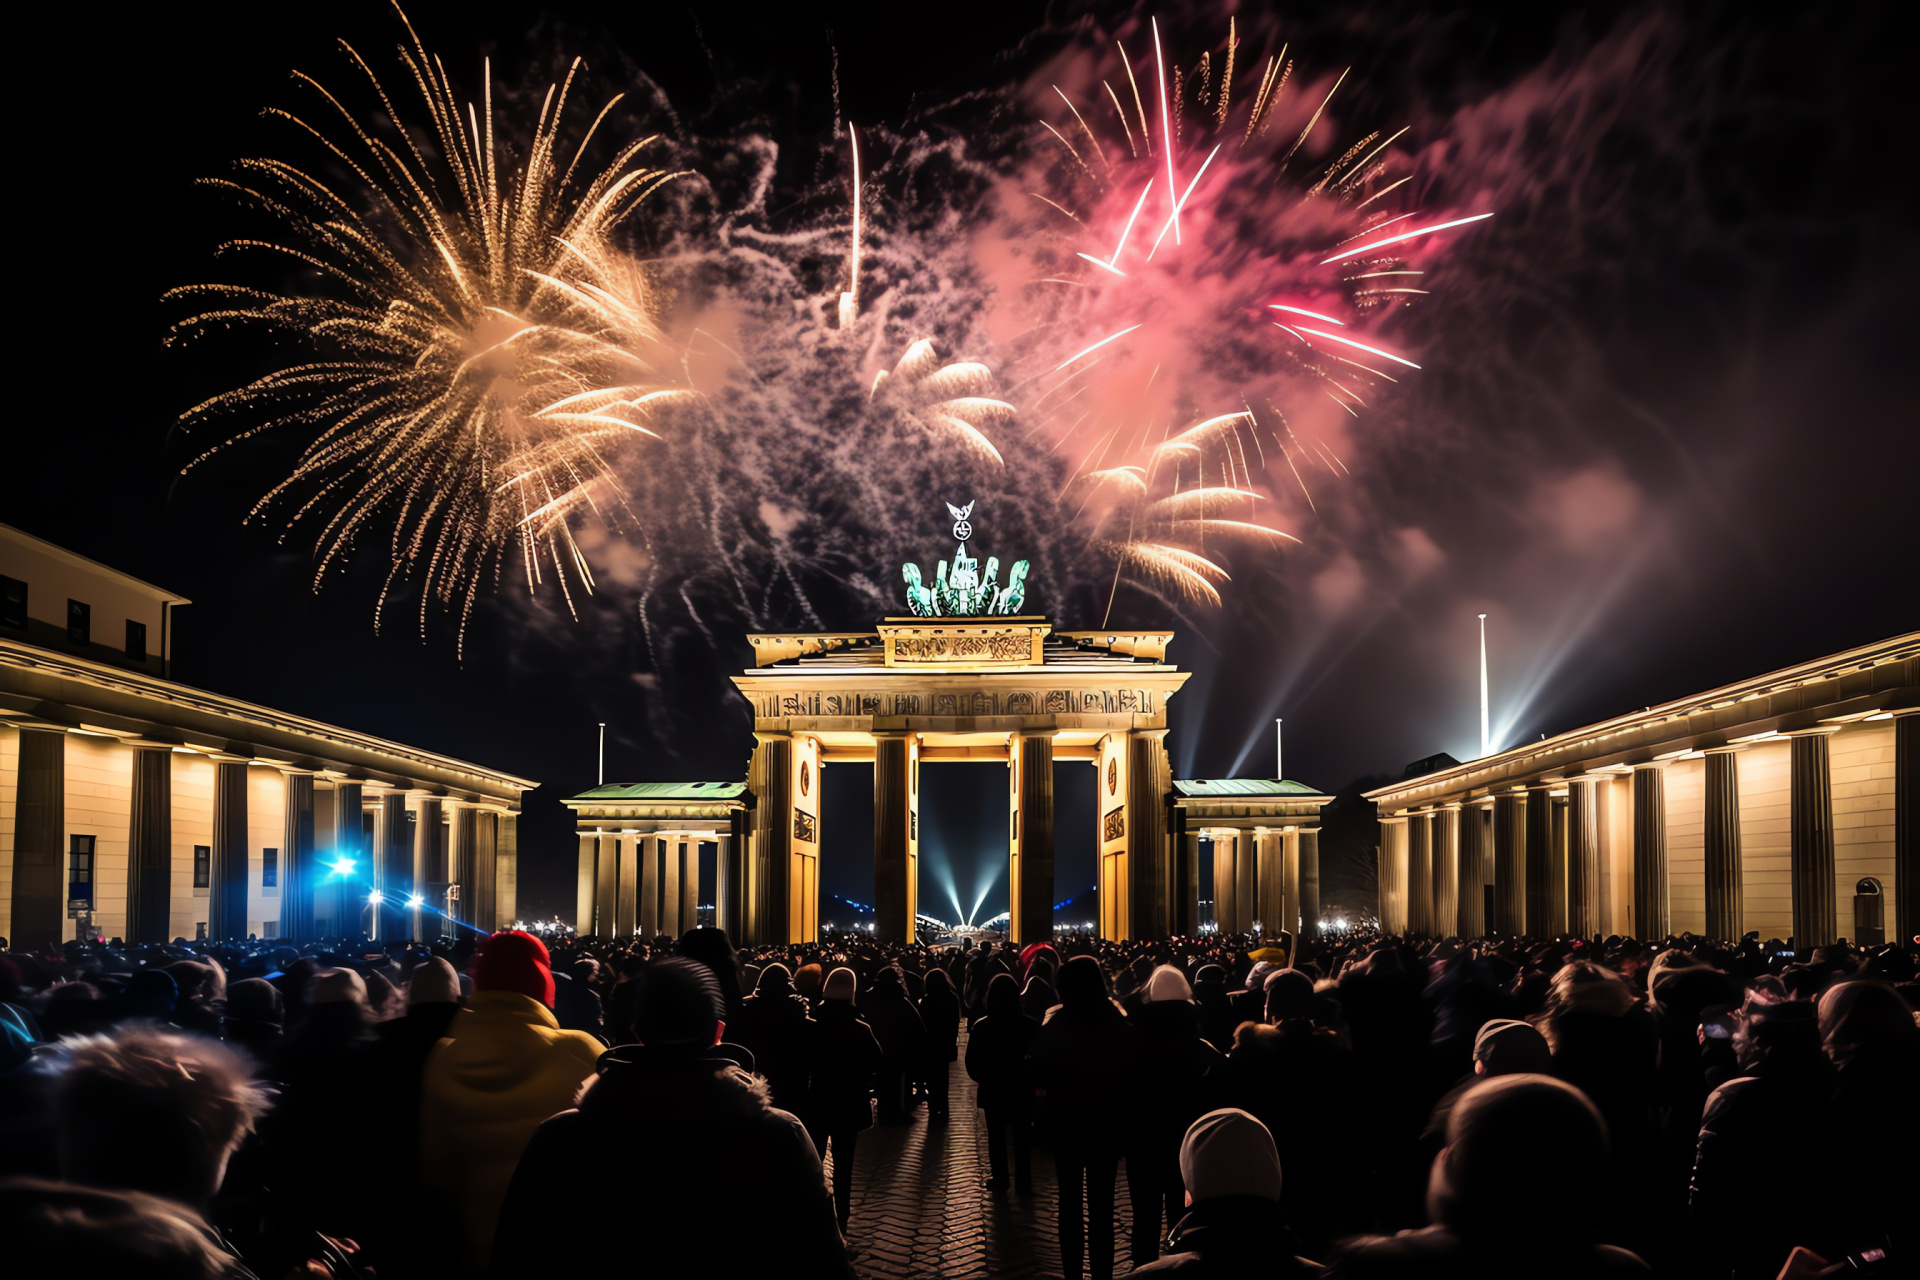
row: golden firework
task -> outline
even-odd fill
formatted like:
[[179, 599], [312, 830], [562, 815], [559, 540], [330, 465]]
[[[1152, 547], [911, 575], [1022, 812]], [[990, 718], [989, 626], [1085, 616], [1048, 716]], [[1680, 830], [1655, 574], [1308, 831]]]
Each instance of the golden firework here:
[[172, 291], [199, 309], [175, 327], [170, 342], [236, 324], [291, 338], [298, 357], [187, 410], [182, 425], [239, 421], [227, 444], [277, 427], [303, 436], [297, 465], [259, 500], [248, 519], [284, 512], [283, 537], [317, 525], [314, 586], [378, 529], [391, 557], [379, 607], [399, 583], [418, 583], [423, 631], [429, 600], [458, 609], [462, 633], [481, 584], [518, 550], [530, 588], [551, 574], [572, 605], [569, 578], [591, 591], [592, 574], [572, 532], [575, 518], [607, 515], [622, 502], [611, 455], [628, 440], [648, 435], [658, 407], [691, 391], [655, 373], [656, 307], [646, 270], [614, 245], [614, 231], [653, 191], [679, 175], [638, 162], [651, 137], [622, 146], [603, 167], [587, 162], [594, 135], [620, 98], [609, 101], [566, 155], [561, 126], [579, 63], [546, 92], [523, 153], [517, 157], [496, 128], [489, 67], [479, 104], [464, 102], [408, 23], [399, 56], [424, 125], [411, 124], [381, 79], [349, 44], [340, 45], [379, 101], [379, 111], [363, 120], [311, 76], [295, 76], [320, 99], [317, 117], [273, 110], [323, 151], [322, 171], [268, 158], [241, 161], [237, 178], [210, 181], [276, 222], [278, 235], [227, 241], [221, 251], [259, 251], [291, 263], [309, 288], [280, 291], [211, 283]]

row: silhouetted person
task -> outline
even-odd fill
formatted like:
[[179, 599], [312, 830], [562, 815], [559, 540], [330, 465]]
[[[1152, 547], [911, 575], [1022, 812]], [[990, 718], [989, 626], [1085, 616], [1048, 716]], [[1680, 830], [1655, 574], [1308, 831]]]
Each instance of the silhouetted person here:
[[1358, 1280], [1434, 1280], [1457, 1277], [1479, 1280], [1519, 1280], [1546, 1277], [1582, 1280], [1647, 1274], [1647, 1268], [1635, 1254], [1598, 1243], [1604, 1225], [1600, 1192], [1606, 1175], [1607, 1135], [1600, 1113], [1578, 1089], [1544, 1075], [1520, 1074], [1486, 1080], [1466, 1092], [1452, 1111], [1446, 1148], [1432, 1165], [1427, 1194], [1430, 1227], [1352, 1242], [1330, 1268], [1330, 1275]]
[[995, 975], [987, 990], [983, 1014], [970, 1031], [964, 1066], [977, 1085], [977, 1104], [984, 1112], [989, 1159], [988, 1189], [1003, 1190], [1009, 1186], [1008, 1149], [1010, 1143], [1013, 1157], [1012, 1184], [1020, 1195], [1030, 1194], [1033, 1088], [1028, 1058], [1041, 1024], [1022, 1013], [1017, 980], [1005, 972]]
[[1178, 1154], [1179, 1175], [1186, 1188], [1184, 1202], [1188, 1207], [1170, 1233], [1167, 1257], [1136, 1268], [1131, 1274], [1171, 1274], [1239, 1280], [1250, 1275], [1301, 1278], [1322, 1274], [1321, 1266], [1297, 1256], [1297, 1247], [1281, 1215], [1282, 1166], [1271, 1134], [1263, 1124], [1245, 1111], [1230, 1108], [1212, 1111], [1196, 1120], [1184, 1135]]
[[873, 1125], [871, 1094], [875, 1073], [881, 1061], [881, 1048], [870, 1025], [861, 1018], [853, 1003], [857, 992], [857, 980], [851, 969], [835, 968], [825, 981], [822, 1001], [815, 1014], [808, 1055], [810, 1082], [805, 1119], [817, 1150], [824, 1156], [830, 1147], [833, 1160], [833, 1197], [839, 1226], [843, 1232], [849, 1220], [854, 1156], [859, 1134]]
[[1076, 1280], [1085, 1261], [1094, 1280], [1105, 1280], [1112, 1275], [1114, 1193], [1138, 1055], [1138, 1034], [1108, 995], [1099, 962], [1089, 955], [1070, 959], [1059, 972], [1061, 1005], [1040, 1029], [1032, 1056], [1037, 1098], [1041, 1098], [1054, 1151], [1059, 1192], [1058, 1219], [1063, 1271], [1068, 1280]]
[[[576, 1107], [541, 1124], [519, 1162], [501, 1210], [490, 1274], [513, 1278], [544, 1274], [559, 1252], [569, 1269], [592, 1275], [628, 1274], [852, 1277], [816, 1151], [797, 1117], [770, 1104], [765, 1084], [716, 1052], [725, 1000], [709, 967], [675, 955], [655, 960], [639, 980], [631, 1042], [607, 1052]], [[742, 1170], [764, 1189], [738, 1230], [712, 1232], [729, 1215]], [[570, 1224], [582, 1221], [606, 1228], [579, 1233]]]
[[908, 1119], [908, 1087], [925, 1054], [926, 1032], [919, 1014], [905, 989], [900, 971], [890, 964], [879, 969], [859, 1001], [861, 1015], [871, 1026], [882, 1052], [876, 1083], [880, 1124], [902, 1123]]
[[957, 1041], [961, 1014], [960, 1002], [947, 971], [933, 967], [926, 975], [918, 1009], [925, 1031], [925, 1048], [921, 1073], [924, 1079], [930, 1123], [946, 1124], [949, 1119], [949, 1067], [958, 1057]]
[[1164, 964], [1147, 972], [1129, 1020], [1139, 1033], [1139, 1067], [1131, 1118], [1132, 1130], [1126, 1156], [1127, 1180], [1133, 1215], [1131, 1257], [1136, 1268], [1158, 1257], [1162, 1220], [1171, 1228], [1183, 1210], [1183, 1186], [1179, 1164], [1181, 1143], [1191, 1123], [1208, 1110], [1215, 1093], [1225, 1088], [1225, 1058], [1200, 1035], [1199, 1011], [1183, 974]]
[[810, 1024], [808, 1001], [795, 992], [787, 966], [772, 962], [760, 971], [754, 992], [743, 1000], [738, 1017], [726, 1025], [726, 1038], [753, 1054], [755, 1069], [767, 1082], [774, 1105], [799, 1115], [805, 1112], [808, 1076], [807, 1056]]

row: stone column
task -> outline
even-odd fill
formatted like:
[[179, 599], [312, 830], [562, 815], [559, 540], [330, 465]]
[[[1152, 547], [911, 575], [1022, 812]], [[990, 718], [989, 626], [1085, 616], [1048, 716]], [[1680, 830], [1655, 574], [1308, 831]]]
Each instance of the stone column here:
[[423, 798], [417, 803], [414, 844], [413, 892], [422, 899], [422, 905], [409, 913], [411, 936], [418, 939], [432, 939], [443, 934], [441, 912], [444, 908], [444, 888], [446, 881], [446, 851], [440, 843], [442, 828], [442, 802], [436, 798]]
[[[666, 837], [662, 842], [663, 858], [660, 929], [662, 934], [677, 940], [685, 927], [681, 919], [683, 846], [682, 839], [677, 833]], [[785, 920], [785, 910], [780, 913], [780, 919]]]
[[1279, 836], [1281, 922], [1277, 927], [1297, 937], [1300, 926], [1300, 834], [1297, 828], [1290, 828]]
[[314, 886], [321, 874], [314, 862], [314, 781], [311, 774], [299, 773], [285, 775], [287, 791], [279, 882], [281, 901], [280, 934], [297, 942], [311, 940], [314, 932]]
[[1670, 932], [1670, 889], [1667, 870], [1664, 777], [1663, 769], [1656, 765], [1641, 765], [1633, 770], [1633, 843], [1634, 931], [1643, 942], [1664, 939]]
[[680, 929], [682, 933], [698, 927], [698, 912], [700, 881], [699, 842], [697, 837], [682, 837], [679, 843], [681, 865], [680, 888]]
[[1251, 913], [1252, 919], [1260, 923], [1265, 933], [1270, 934], [1282, 928], [1283, 913], [1282, 888], [1283, 837], [1279, 833], [1270, 831], [1257, 831], [1252, 835], [1255, 869], [1255, 905]]
[[611, 831], [604, 830], [599, 831], [595, 853], [593, 894], [594, 904], [592, 919], [594, 936], [610, 940], [618, 935], [617, 914], [619, 887], [618, 841]]
[[1525, 801], [1524, 864], [1525, 891], [1523, 932], [1538, 939], [1553, 935], [1552, 806], [1550, 794], [1545, 788], [1533, 788], [1527, 792]]
[[1895, 719], [1895, 834], [1894, 914], [1897, 941], [1904, 946], [1920, 931], [1920, 713], [1908, 712]]
[[1180, 823], [1181, 830], [1172, 838], [1177, 849], [1176, 886], [1173, 898], [1175, 913], [1173, 929], [1176, 934], [1187, 937], [1195, 936], [1201, 922], [1199, 906], [1200, 836], [1197, 830], [1185, 828], [1186, 810], [1176, 807], [1173, 811]]
[[1213, 919], [1216, 929], [1222, 934], [1235, 932], [1236, 915], [1234, 899], [1237, 887], [1233, 854], [1233, 836], [1218, 830], [1209, 830], [1208, 835], [1212, 853], [1213, 885]]
[[1831, 789], [1827, 734], [1823, 732], [1792, 736], [1791, 744], [1790, 855], [1795, 950], [1803, 952], [1832, 943], [1837, 935], [1837, 917]]
[[718, 834], [715, 838], [716, 848], [715, 871], [715, 909], [714, 918], [716, 926], [726, 932], [730, 941], [738, 935], [732, 916], [733, 905], [737, 898], [730, 881], [731, 873], [733, 840], [729, 834]]
[[55, 947], [64, 939], [66, 880], [64, 733], [21, 728], [19, 740], [11, 895], [11, 946], [22, 951]]
[[1486, 891], [1489, 880], [1491, 853], [1489, 849], [1488, 806], [1476, 805], [1463, 808], [1460, 817], [1459, 891], [1460, 899], [1459, 928], [1462, 938], [1471, 938], [1487, 936], [1493, 926], [1487, 910]]
[[379, 871], [382, 900], [379, 910], [380, 926], [379, 940], [384, 943], [413, 936], [410, 928], [411, 912], [406, 909], [405, 902], [414, 891], [414, 832], [407, 820], [406, 795], [392, 792], [382, 795], [380, 867]]
[[736, 941], [748, 937], [748, 918], [751, 901], [749, 890], [749, 862], [752, 834], [752, 813], [744, 808], [731, 810], [729, 815], [731, 854], [729, 887], [733, 923], [728, 936]]
[[332, 915], [334, 934], [347, 938], [357, 932], [367, 889], [371, 887], [373, 872], [370, 851], [366, 843], [363, 786], [359, 782], [337, 781], [334, 792], [334, 857], [352, 862], [350, 871], [336, 877], [332, 886]]
[[462, 804], [452, 812], [450, 827], [449, 873], [452, 883], [458, 887], [458, 896], [451, 908], [457, 924], [471, 931], [478, 927], [473, 913], [474, 873], [475, 810]]
[[660, 933], [661, 861], [660, 840], [655, 834], [648, 833], [635, 838], [635, 856], [639, 877], [638, 928], [650, 944]]
[[638, 883], [637, 868], [640, 839], [630, 833], [615, 837], [615, 859], [617, 864], [614, 917], [615, 932], [617, 937], [624, 939], [633, 937], [637, 930]]
[[[500, 914], [499, 875], [502, 856], [502, 814], [488, 810], [476, 813], [474, 850], [475, 877], [472, 912], [473, 923], [484, 935], [497, 931]], [[509, 923], [513, 918], [510, 911], [507, 916]]]
[[208, 905], [208, 939], [215, 941], [244, 938], [247, 932], [248, 848], [247, 763], [225, 761], [216, 763]]
[[909, 735], [903, 732], [875, 733], [874, 797], [874, 828], [875, 938], [881, 942], [912, 942], [914, 934], [914, 921], [911, 908], [909, 847], [911, 834]]
[[1535, 794], [1538, 800], [1546, 809], [1546, 929], [1550, 936], [1562, 936], [1568, 932], [1568, 893], [1566, 796], [1543, 790]]
[[1737, 941], [1742, 931], [1743, 909], [1743, 882], [1737, 758], [1734, 751], [1712, 751], [1705, 756], [1704, 819], [1705, 933], [1712, 940]]
[[1019, 924], [1014, 940], [1023, 947], [1034, 942], [1051, 942], [1053, 935], [1054, 849], [1053, 730], [1021, 731], [1015, 736], [1015, 748], [1020, 752], [1017, 843], [1019, 864]]
[[1410, 816], [1406, 824], [1407, 856], [1407, 927], [1410, 934], [1430, 934], [1434, 931], [1432, 920], [1432, 866], [1430, 844], [1430, 825], [1426, 813], [1417, 813]]
[[1433, 932], [1441, 938], [1458, 934], [1458, 914], [1459, 910], [1457, 841], [1459, 812], [1458, 805], [1435, 811], [1431, 816], [1430, 848], [1433, 882]]
[[793, 820], [791, 797], [792, 774], [791, 739], [785, 734], [755, 732], [756, 743], [749, 769], [749, 788], [755, 798], [752, 847], [748, 854], [747, 933], [752, 944], [784, 944], [790, 939], [789, 903], [790, 840]]
[[575, 930], [580, 938], [593, 937], [596, 912], [595, 896], [597, 888], [598, 840], [597, 833], [582, 832], [577, 834]]
[[1170, 767], [1165, 746], [1166, 730], [1135, 730], [1128, 735], [1126, 835], [1130, 915], [1128, 926], [1132, 940], [1167, 937], [1173, 930], [1175, 885], [1173, 856], [1166, 828], [1166, 795], [1171, 788]]
[[1576, 779], [1569, 784], [1568, 811], [1568, 931], [1589, 939], [1603, 932], [1600, 909], [1600, 889], [1603, 873], [1600, 840], [1597, 783], [1591, 779]]
[[[163, 944], [170, 941], [171, 883], [171, 749], [135, 748], [133, 754], [129, 848], [126, 941], [130, 944]], [[309, 797], [308, 811], [310, 836], [311, 802], [311, 777], [307, 778]]]
[[517, 917], [518, 895], [518, 813], [499, 814], [497, 825], [497, 840], [493, 894], [493, 918], [497, 928], [511, 927]]
[[1235, 897], [1238, 932], [1250, 932], [1258, 910], [1255, 850], [1255, 838], [1251, 831], [1236, 832], [1234, 845]]
[[1489, 923], [1492, 932], [1501, 935], [1516, 935], [1525, 932], [1526, 884], [1526, 805], [1523, 793], [1504, 792], [1495, 797], [1493, 820], [1494, 918]]
[[1406, 903], [1407, 845], [1407, 817], [1380, 818], [1380, 842], [1378, 876], [1378, 912], [1381, 931], [1388, 934], [1405, 933], [1408, 926]]
[[1308, 829], [1299, 833], [1300, 935], [1306, 939], [1317, 939], [1320, 931], [1321, 909], [1319, 841], [1319, 829]]

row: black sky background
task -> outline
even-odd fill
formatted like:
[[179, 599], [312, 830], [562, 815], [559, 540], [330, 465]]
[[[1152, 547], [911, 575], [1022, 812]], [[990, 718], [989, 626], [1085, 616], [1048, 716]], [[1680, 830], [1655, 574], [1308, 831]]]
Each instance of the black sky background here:
[[[1573, 312], [1591, 300], [1589, 394], [1566, 388], [1564, 451], [1516, 461], [1503, 423], [1486, 422], [1483, 452], [1462, 444], [1459, 424], [1500, 399], [1436, 377], [1374, 463], [1377, 492], [1400, 495], [1447, 559], [1437, 574], [1342, 596], [1334, 564], [1304, 589], [1324, 607], [1280, 633], [1233, 607], [1173, 652], [1196, 676], [1173, 706], [1175, 769], [1182, 777], [1270, 772], [1272, 716], [1288, 717], [1288, 774], [1332, 790], [1440, 749], [1471, 755], [1476, 727], [1473, 614], [1492, 613], [1494, 707], [1506, 745], [1920, 625], [1912, 303], [1917, 250], [1910, 144], [1897, 135], [1911, 96], [1886, 5], [1810, 12], [1723, 6], [1307, 5], [1287, 9], [1335, 57], [1410, 67], [1400, 92], [1429, 106], [1507, 83], [1645, 12], [1743, 70], [1714, 81], [1680, 182], [1631, 155], [1615, 158], [1611, 239], [1537, 268]], [[167, 287], [207, 279], [224, 212], [190, 184], [272, 144], [257, 111], [288, 96], [288, 69], [337, 72], [336, 35], [382, 51], [395, 41], [390, 14], [372, 1], [320, 8], [219, 3], [87, 16], [47, 5], [22, 15], [12, 118], [27, 123], [12, 187], [14, 407], [0, 431], [0, 519], [192, 597], [177, 624], [175, 675], [184, 681], [542, 779], [522, 823], [522, 913], [571, 910], [571, 829], [556, 799], [593, 784], [596, 721], [610, 721], [609, 778], [734, 778], [744, 775], [750, 726], [724, 675], [751, 662], [744, 641], [680, 672], [715, 708], [697, 729], [665, 742], [648, 730], [636, 686], [582, 678], [560, 653], [515, 651], [525, 635], [483, 608], [463, 662], [402, 624], [377, 637], [370, 626], [378, 573], [355, 573], [312, 595], [307, 551], [239, 523], [257, 491], [231, 470], [178, 479], [193, 450], [170, 433], [173, 417], [208, 388], [209, 371], [162, 352]], [[721, 75], [761, 79], [761, 102], [801, 134], [830, 125], [836, 51], [841, 108], [853, 119], [898, 118], [912, 101], [1001, 82], [1009, 50], [1048, 13], [1036, 5], [944, 12], [923, 31], [902, 5], [577, 5], [412, 3], [409, 15], [457, 76], [489, 51], [508, 78], [561, 26], [618, 47], [679, 101], [696, 102]], [[928, 812], [962, 896], [985, 885], [1006, 813], [1002, 775], [958, 765], [929, 785]], [[827, 891], [870, 901], [862, 771], [849, 766], [827, 780]], [[1091, 806], [1062, 804], [1060, 897], [1091, 876]], [[1592, 496], [1591, 476], [1622, 514], [1594, 529], [1557, 521]], [[1708, 233], [1650, 267], [1678, 213]], [[945, 884], [926, 881], [922, 905], [944, 915]], [[1487, 323], [1519, 323], [1496, 298]], [[1532, 528], [1538, 554], [1513, 545]]]

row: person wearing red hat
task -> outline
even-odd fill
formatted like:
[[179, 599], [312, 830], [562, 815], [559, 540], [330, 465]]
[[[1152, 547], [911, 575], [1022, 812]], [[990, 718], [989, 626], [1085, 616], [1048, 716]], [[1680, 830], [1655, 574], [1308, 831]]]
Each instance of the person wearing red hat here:
[[540, 1123], [571, 1105], [582, 1082], [591, 1077], [604, 1046], [588, 1033], [561, 1029], [552, 1010], [555, 986], [547, 950], [539, 939], [521, 931], [502, 931], [487, 939], [468, 967], [475, 986], [470, 1008], [461, 1012], [429, 1056], [423, 1080], [421, 1123], [421, 1170], [429, 1189], [461, 1224], [461, 1274], [484, 1274], [498, 1216], [517, 1162]]

